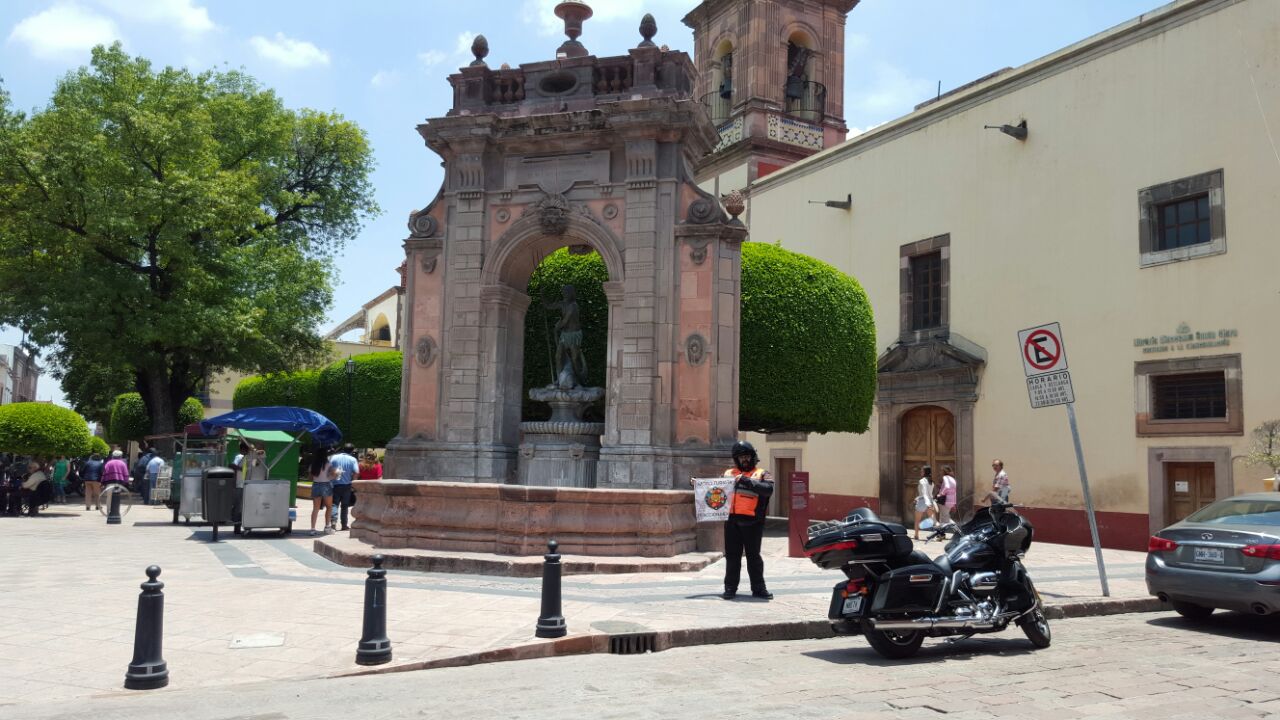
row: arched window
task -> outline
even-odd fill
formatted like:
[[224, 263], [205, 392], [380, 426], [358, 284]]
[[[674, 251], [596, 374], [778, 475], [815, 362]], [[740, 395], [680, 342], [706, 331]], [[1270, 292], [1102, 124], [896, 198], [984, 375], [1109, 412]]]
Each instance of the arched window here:
[[813, 122], [821, 122], [825, 117], [825, 87], [814, 80], [816, 56], [815, 44], [807, 33], [797, 29], [789, 35], [787, 43], [787, 61], [784, 97], [787, 112], [801, 119]]
[[734, 47], [731, 40], [725, 38], [716, 47], [713, 54], [714, 59], [711, 65], [711, 92], [703, 99], [714, 124], [719, 125], [728, 120], [732, 108], [734, 91]]

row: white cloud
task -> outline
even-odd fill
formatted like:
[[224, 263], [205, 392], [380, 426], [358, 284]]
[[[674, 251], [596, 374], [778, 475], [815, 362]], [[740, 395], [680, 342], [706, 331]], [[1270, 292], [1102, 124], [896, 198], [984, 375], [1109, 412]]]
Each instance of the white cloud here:
[[318, 65], [328, 65], [330, 61], [330, 54], [307, 41], [290, 38], [278, 31], [272, 39], [256, 36], [250, 38], [250, 43], [256, 52], [263, 58], [289, 68], [302, 68]]
[[455, 51], [455, 55], [465, 56], [471, 54], [471, 47], [476, 36], [476, 33], [469, 31], [464, 31], [458, 35]]
[[851, 105], [865, 113], [883, 116], [887, 114], [894, 116], [907, 114], [919, 103], [935, 95], [933, 84], [929, 80], [912, 77], [900, 68], [885, 62], [877, 62], [872, 67], [872, 82], [863, 88], [856, 88], [850, 95]]
[[125, 19], [173, 27], [187, 34], [197, 34], [213, 30], [217, 27], [209, 17], [208, 9], [194, 4], [193, 0], [98, 0], [98, 2]]
[[59, 3], [48, 9], [23, 19], [11, 31], [8, 40], [26, 45], [34, 56], [44, 59], [62, 60], [88, 50], [99, 44], [108, 44], [122, 38], [118, 28], [113, 20], [75, 3]]
[[859, 53], [866, 49], [870, 43], [870, 39], [867, 35], [851, 32], [846, 34], [845, 45], [845, 51], [846, 55], [851, 55]]
[[393, 70], [379, 70], [374, 74], [370, 80], [370, 84], [376, 88], [392, 86], [398, 83], [399, 79], [399, 73]]
[[[638, 28], [641, 19], [646, 11], [653, 11], [656, 6], [667, 6], [677, 8], [689, 8], [696, 4], [685, 0], [647, 0], [639, 10], [634, 0], [590, 0], [589, 4], [594, 13], [586, 26], [589, 30], [590, 23], [632, 20]], [[525, 0], [523, 7], [523, 19], [526, 25], [536, 23], [542, 35], [559, 35], [563, 33], [563, 20], [555, 16], [554, 9], [560, 0]], [[584, 29], [584, 43], [588, 31]]]
[[448, 56], [442, 51], [434, 49], [417, 54], [418, 60], [425, 66], [429, 67], [440, 64], [446, 60]]

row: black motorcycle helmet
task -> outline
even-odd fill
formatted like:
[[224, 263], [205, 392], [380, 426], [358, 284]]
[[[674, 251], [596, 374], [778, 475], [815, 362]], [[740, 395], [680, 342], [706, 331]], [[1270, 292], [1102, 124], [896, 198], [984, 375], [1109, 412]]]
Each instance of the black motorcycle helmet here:
[[754, 447], [751, 443], [744, 441], [738, 441], [732, 446], [731, 456], [735, 461], [739, 457], [745, 455], [750, 456], [752, 464], [755, 465], [759, 463], [759, 457]]

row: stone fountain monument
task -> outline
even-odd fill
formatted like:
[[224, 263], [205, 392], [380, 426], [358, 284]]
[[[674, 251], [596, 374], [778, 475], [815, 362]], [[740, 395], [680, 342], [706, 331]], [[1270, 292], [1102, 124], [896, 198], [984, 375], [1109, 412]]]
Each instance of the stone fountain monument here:
[[[445, 180], [432, 202], [410, 216], [406, 249], [405, 358], [400, 434], [387, 447], [387, 481], [360, 487], [361, 511], [353, 536], [378, 546], [539, 554], [551, 534], [569, 554], [669, 556], [694, 549], [694, 524], [688, 478], [723, 471], [737, 433], [740, 246], [746, 235], [740, 196], [724, 204], [694, 184], [692, 168], [719, 140], [705, 108], [693, 98], [696, 70], [688, 55], [656, 46], [653, 17], [644, 16], [640, 44], [620, 56], [594, 57], [578, 38], [591, 11], [585, 3], [569, 1], [555, 7], [569, 37], [552, 59], [493, 70], [485, 62], [490, 46], [479, 36], [472, 48], [476, 60], [451, 76], [453, 108], [417, 127], [428, 147], [444, 159]], [[529, 277], [544, 257], [564, 246], [575, 252], [598, 252], [607, 268], [608, 331], [604, 387], [586, 387], [575, 293], [568, 287], [557, 304], [555, 380], [529, 394], [553, 407], [550, 421], [524, 422], [523, 339]], [[583, 408], [604, 398], [604, 422], [584, 422]]]

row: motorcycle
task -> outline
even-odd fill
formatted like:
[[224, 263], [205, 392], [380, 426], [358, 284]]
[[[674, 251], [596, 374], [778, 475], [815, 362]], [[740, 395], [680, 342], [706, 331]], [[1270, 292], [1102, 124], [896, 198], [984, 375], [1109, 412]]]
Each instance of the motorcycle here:
[[848, 579], [834, 586], [828, 615], [836, 634], [863, 634], [873, 649], [888, 659], [904, 659], [917, 653], [925, 637], [947, 637], [951, 643], [977, 635], [1004, 631], [1012, 623], [1020, 627], [1035, 648], [1049, 647], [1052, 637], [1040, 596], [1021, 561], [1032, 544], [1033, 526], [1009, 504], [997, 503], [980, 509], [963, 525], [950, 524], [936, 528], [928, 541], [953, 533], [943, 553], [933, 560], [914, 548], [903, 525], [881, 520], [868, 508], [857, 508], [844, 519], [812, 525], [804, 553], [822, 569], [840, 569]]

